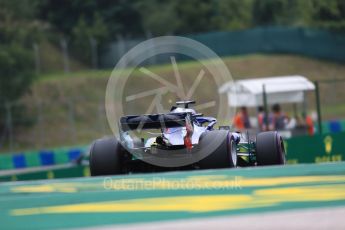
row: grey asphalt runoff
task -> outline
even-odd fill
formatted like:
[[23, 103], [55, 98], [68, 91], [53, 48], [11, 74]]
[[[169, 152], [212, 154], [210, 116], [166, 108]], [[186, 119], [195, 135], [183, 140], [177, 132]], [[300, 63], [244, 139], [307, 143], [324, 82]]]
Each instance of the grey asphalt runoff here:
[[119, 229], [126, 230], [136, 230], [140, 229], [145, 230], [157, 230], [196, 229], [200, 230], [219, 229], [246, 229], [255, 230], [280, 229], [278, 230], [291, 229], [330, 229], [334, 230], [339, 229], [345, 229], [345, 206], [340, 207], [332, 207], [309, 209], [287, 210], [275, 212], [267, 212], [255, 214], [248, 214], [236, 216], [226, 216], [210, 218], [204, 218], [186, 219], [174, 221], [167, 221], [144, 223], [140, 223], [124, 225], [119, 225], [99, 226], [85, 229], [89, 230], [115, 230]]

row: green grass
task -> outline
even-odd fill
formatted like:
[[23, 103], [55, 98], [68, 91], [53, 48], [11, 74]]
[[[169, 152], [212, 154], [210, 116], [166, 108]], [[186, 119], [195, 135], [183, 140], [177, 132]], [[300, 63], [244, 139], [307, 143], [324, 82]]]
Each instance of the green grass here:
[[338, 119], [339, 117], [339, 115], [344, 116], [345, 112], [345, 102], [344, 104], [334, 105], [324, 105], [322, 109], [322, 116], [329, 119]]

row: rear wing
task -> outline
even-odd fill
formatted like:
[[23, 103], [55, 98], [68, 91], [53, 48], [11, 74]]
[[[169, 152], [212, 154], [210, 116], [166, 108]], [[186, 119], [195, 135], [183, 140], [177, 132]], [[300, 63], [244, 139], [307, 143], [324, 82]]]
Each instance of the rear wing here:
[[122, 131], [126, 131], [140, 129], [155, 129], [166, 128], [181, 127], [185, 126], [187, 113], [172, 113], [168, 114], [158, 114], [138, 115], [134, 115], [121, 117], [120, 122], [120, 126], [122, 130]]

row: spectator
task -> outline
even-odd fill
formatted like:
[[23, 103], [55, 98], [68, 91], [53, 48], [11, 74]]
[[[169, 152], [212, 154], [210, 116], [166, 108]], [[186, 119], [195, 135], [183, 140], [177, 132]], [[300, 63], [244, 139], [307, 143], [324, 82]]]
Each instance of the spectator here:
[[279, 104], [274, 104], [272, 107], [272, 112], [270, 126], [270, 130], [282, 130], [286, 128], [286, 124], [288, 120], [287, 116], [281, 111], [281, 108]]
[[260, 130], [261, 131], [267, 131], [268, 129], [267, 123], [267, 119], [268, 119], [263, 107], [261, 106], [259, 106], [258, 109], [257, 120], [258, 118], [258, 127]]
[[305, 123], [308, 133], [310, 136], [314, 135], [315, 131], [314, 128], [314, 124], [313, 120], [311, 116], [306, 114], [307, 113], [303, 113], [302, 115], [304, 119]]
[[241, 131], [246, 129], [251, 128], [251, 127], [248, 114], [247, 109], [246, 107], [241, 107], [237, 114], [235, 116], [234, 121], [234, 125], [236, 129]]

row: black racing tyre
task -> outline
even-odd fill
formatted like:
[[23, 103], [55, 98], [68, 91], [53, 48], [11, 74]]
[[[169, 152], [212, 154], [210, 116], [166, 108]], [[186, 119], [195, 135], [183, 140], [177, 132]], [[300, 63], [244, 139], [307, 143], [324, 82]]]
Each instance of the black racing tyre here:
[[200, 160], [198, 165], [202, 169], [230, 168], [237, 167], [237, 154], [236, 150], [237, 146], [234, 140], [234, 138], [229, 131], [225, 130], [215, 130], [213, 131], [206, 132], [201, 135], [198, 146], [201, 150], [206, 149], [215, 139], [222, 140], [221, 144], [206, 157], [204, 159]]
[[113, 138], [105, 138], [99, 139], [93, 142], [90, 149], [90, 160], [89, 158], [91, 176], [111, 175], [122, 174], [122, 163], [124, 155], [124, 150], [121, 145], [116, 139], [117, 138], [111, 137]]
[[264, 132], [257, 134], [256, 141], [256, 157], [257, 165], [261, 166], [266, 165], [281, 165], [285, 164], [285, 152], [284, 143], [282, 138], [278, 133], [277, 131], [270, 131], [268, 132]]

